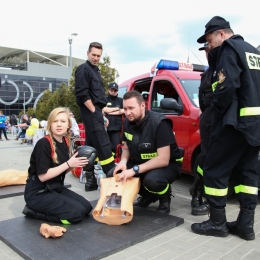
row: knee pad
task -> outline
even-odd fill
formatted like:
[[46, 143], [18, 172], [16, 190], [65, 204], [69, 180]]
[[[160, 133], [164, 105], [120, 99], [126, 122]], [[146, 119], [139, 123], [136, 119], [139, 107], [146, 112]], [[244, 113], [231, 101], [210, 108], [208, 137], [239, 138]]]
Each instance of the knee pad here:
[[80, 146], [76, 149], [76, 153], [77, 151], [78, 153], [77, 157], [87, 157], [89, 161], [88, 166], [94, 166], [95, 160], [97, 157], [97, 150], [94, 148], [90, 146]]

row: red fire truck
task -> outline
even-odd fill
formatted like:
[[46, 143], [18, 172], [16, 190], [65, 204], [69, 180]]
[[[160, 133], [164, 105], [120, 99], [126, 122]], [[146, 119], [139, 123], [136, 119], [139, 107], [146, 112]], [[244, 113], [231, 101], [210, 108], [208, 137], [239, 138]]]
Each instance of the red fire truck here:
[[[199, 117], [200, 113], [198, 98], [198, 90], [200, 83], [200, 75], [206, 68], [206, 66], [166, 60], [161, 60], [153, 66], [151, 72], [135, 77], [124, 82], [119, 85], [119, 96], [123, 96], [126, 91], [136, 90], [143, 94], [147, 109], [165, 114], [168, 117], [173, 121], [173, 130], [179, 147], [183, 147], [185, 151], [182, 167], [182, 171], [186, 173], [192, 174], [198, 157], [200, 153]], [[170, 98], [175, 100], [177, 105], [175, 111], [164, 110], [160, 105], [160, 101], [165, 98]]]
[[[198, 98], [198, 89], [200, 84], [201, 74], [208, 67], [202, 65], [183, 63], [162, 59], [153, 66], [150, 73], [143, 74], [125, 81], [119, 85], [119, 96], [123, 97], [124, 93], [131, 90], [137, 90], [142, 94], [146, 103], [146, 108], [164, 114], [172, 120], [173, 124], [173, 130], [179, 147], [183, 147], [185, 150], [182, 167], [182, 172], [190, 174], [194, 174], [198, 164], [198, 159], [200, 155], [200, 145], [199, 118], [200, 112]], [[166, 104], [171, 100], [171, 106], [167, 106], [174, 110], [165, 110], [166, 106], [162, 106], [163, 103]], [[260, 191], [260, 155], [258, 161], [259, 189]], [[229, 190], [229, 195], [233, 194], [233, 188]], [[233, 186], [231, 176], [230, 183], [230, 188]]]

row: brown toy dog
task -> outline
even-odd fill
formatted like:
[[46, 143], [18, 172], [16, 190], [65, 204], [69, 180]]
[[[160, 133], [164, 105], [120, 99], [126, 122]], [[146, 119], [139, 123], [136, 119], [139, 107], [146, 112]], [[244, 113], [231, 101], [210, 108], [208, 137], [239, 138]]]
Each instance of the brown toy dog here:
[[40, 229], [40, 233], [46, 238], [52, 237], [53, 238], [57, 238], [62, 236], [64, 232], [68, 231], [64, 228], [59, 226], [52, 226], [48, 224], [44, 223], [42, 223]]

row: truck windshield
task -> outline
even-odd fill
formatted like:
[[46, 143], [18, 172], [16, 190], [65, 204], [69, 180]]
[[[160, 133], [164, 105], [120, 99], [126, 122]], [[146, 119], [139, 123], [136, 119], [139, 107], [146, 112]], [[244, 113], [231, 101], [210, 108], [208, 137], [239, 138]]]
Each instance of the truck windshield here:
[[119, 97], [123, 98], [123, 96], [127, 91], [128, 86], [121, 86], [123, 87], [119, 87], [118, 96]]
[[200, 80], [198, 79], [191, 79], [185, 80], [183, 79], [179, 81], [183, 87], [183, 88], [187, 94], [187, 95], [194, 106], [199, 107], [198, 92], [199, 92]]

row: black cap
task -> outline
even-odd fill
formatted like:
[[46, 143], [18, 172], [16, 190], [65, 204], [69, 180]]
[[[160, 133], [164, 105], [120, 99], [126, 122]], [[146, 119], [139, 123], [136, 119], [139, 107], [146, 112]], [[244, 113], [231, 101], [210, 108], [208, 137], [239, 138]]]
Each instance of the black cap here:
[[205, 26], [205, 31], [204, 35], [203, 35], [199, 38], [197, 40], [198, 43], [205, 43], [206, 41], [206, 34], [207, 34], [214, 31], [222, 29], [230, 28], [230, 25], [228, 21], [227, 21], [223, 18], [219, 16], [214, 16]]
[[199, 51], [204, 50], [208, 48], [209, 48], [208, 45], [208, 43], [206, 42], [203, 47], [202, 47], [198, 49]]
[[111, 83], [110, 82], [108, 88], [111, 89], [111, 88], [114, 89], [118, 90], [118, 84], [114, 82]]

